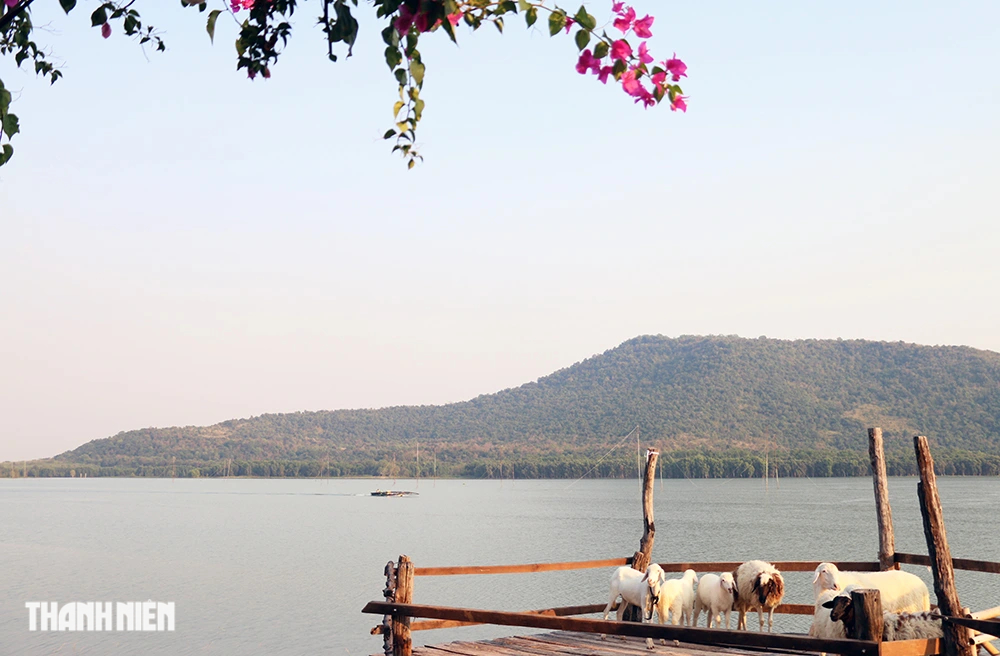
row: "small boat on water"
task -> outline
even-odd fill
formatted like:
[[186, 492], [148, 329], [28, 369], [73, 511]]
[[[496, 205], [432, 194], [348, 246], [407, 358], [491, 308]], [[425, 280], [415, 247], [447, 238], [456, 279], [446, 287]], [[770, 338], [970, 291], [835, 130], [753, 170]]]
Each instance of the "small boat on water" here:
[[370, 492], [371, 496], [380, 497], [392, 497], [415, 496], [419, 495], [416, 492], [400, 490], [385, 490], [377, 489], [376, 491]]

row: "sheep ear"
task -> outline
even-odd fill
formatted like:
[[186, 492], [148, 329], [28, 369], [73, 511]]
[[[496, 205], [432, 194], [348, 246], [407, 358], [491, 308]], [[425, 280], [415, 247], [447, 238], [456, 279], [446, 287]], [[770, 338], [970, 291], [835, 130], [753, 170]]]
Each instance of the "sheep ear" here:
[[818, 581], [820, 576], [820, 572], [818, 571], [817, 571], [812, 582], [814, 584]]
[[832, 609], [836, 603], [832, 600], [830, 600], [823, 603], [822, 602], [822, 607], [829, 609]]

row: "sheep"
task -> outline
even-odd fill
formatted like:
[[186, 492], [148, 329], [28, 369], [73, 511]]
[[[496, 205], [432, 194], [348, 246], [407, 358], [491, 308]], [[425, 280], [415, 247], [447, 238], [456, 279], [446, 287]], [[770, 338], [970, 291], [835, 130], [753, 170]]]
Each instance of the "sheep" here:
[[692, 619], [692, 626], [697, 626], [698, 619], [703, 608], [707, 613], [707, 628], [719, 627], [722, 615], [725, 619], [725, 628], [729, 630], [729, 617], [735, 601], [736, 589], [732, 573], [726, 572], [720, 576], [713, 574], [705, 574], [699, 582]]
[[[887, 641], [939, 638], [943, 636], [943, 631], [941, 615], [927, 611], [908, 613], [883, 612], [882, 625], [882, 640]], [[855, 629], [855, 621], [853, 601], [850, 595], [841, 593], [833, 598], [822, 603], [822, 607], [830, 609], [830, 619], [834, 622], [842, 622], [847, 636], [853, 636]]]
[[817, 599], [823, 590], [842, 590], [849, 585], [880, 590], [884, 612], [917, 612], [930, 610], [929, 593], [927, 587], [919, 577], [907, 572], [896, 570], [877, 572], [864, 572], [840, 571], [833, 563], [822, 563], [816, 568], [813, 583], [814, 594]]
[[831, 601], [836, 597], [844, 593], [848, 594], [855, 586], [848, 586], [843, 592], [836, 590], [822, 590], [817, 599], [812, 623], [809, 628], [808, 635], [814, 637], [840, 639], [847, 637], [845, 627], [842, 622], [832, 620], [830, 611], [825, 604]]
[[763, 611], [767, 609], [769, 633], [773, 627], [773, 611], [781, 602], [784, 592], [784, 582], [780, 573], [772, 564], [759, 560], [753, 560], [741, 564], [733, 574], [737, 593], [733, 608], [739, 612], [737, 629], [746, 630], [746, 613], [753, 608], [757, 611], [761, 631], [763, 631], [764, 623]]
[[[652, 619], [653, 610], [657, 606], [661, 593], [661, 589], [665, 579], [665, 572], [657, 563], [651, 563], [644, 573], [627, 566], [620, 567], [613, 573], [610, 584], [610, 596], [609, 601], [604, 611], [604, 620], [608, 619], [609, 613], [620, 596], [623, 602], [618, 606], [617, 615], [618, 622], [623, 620], [626, 604], [631, 604], [641, 609], [641, 621], [646, 622]], [[646, 649], [654, 649], [653, 641], [650, 637], [646, 639]], [[660, 615], [660, 624], [664, 622], [664, 616]], [[601, 638], [606, 640], [606, 635], [602, 633]]]
[[691, 624], [695, 594], [695, 585], [698, 579], [695, 570], [688, 568], [680, 579], [671, 579], [664, 582], [662, 586], [659, 599], [656, 608], [660, 623], [665, 624], [668, 611], [671, 617], [671, 624], [676, 625], [680, 624], [686, 626]]

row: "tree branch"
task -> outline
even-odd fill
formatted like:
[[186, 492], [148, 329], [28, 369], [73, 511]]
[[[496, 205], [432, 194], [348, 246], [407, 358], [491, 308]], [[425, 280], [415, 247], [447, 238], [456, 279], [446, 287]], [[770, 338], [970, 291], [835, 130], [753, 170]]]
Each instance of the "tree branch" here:
[[0, 17], [0, 31], [4, 30], [14, 19], [16, 17], [28, 8], [34, 0], [22, 0], [20, 3], [11, 8]]

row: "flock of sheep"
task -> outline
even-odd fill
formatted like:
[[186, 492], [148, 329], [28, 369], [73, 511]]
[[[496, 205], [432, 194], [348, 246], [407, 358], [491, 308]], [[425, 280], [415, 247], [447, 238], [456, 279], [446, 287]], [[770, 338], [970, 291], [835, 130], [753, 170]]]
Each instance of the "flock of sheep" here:
[[[667, 579], [663, 569], [653, 562], [644, 572], [621, 566], [613, 574], [610, 586], [610, 598], [604, 612], [605, 620], [620, 597], [623, 601], [618, 607], [618, 621], [622, 620], [626, 603], [642, 608], [642, 622], [651, 621], [655, 610], [660, 624], [665, 624], [669, 614], [672, 625], [697, 626], [701, 611], [707, 612], [707, 628], [720, 628], [722, 617], [728, 631], [730, 611], [738, 612], [737, 629], [746, 630], [746, 613], [751, 610], [757, 611], [761, 632], [766, 612], [768, 631], [772, 630], [774, 609], [780, 604], [784, 595], [784, 583], [781, 573], [771, 564], [757, 559], [741, 564], [733, 573], [705, 574], [699, 580], [695, 571], [688, 568], [680, 579]], [[815, 610], [809, 636], [825, 638], [844, 638], [852, 635], [854, 618], [851, 591], [857, 589], [879, 589], [883, 611], [883, 641], [942, 637], [941, 616], [930, 612], [928, 587], [916, 576], [903, 571], [863, 572], [840, 571], [833, 563], [822, 563], [816, 568], [813, 583]], [[646, 639], [646, 648], [653, 649], [653, 639]]]

